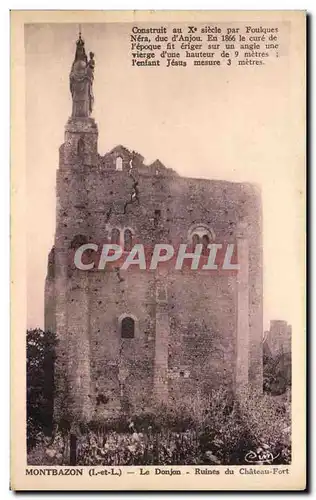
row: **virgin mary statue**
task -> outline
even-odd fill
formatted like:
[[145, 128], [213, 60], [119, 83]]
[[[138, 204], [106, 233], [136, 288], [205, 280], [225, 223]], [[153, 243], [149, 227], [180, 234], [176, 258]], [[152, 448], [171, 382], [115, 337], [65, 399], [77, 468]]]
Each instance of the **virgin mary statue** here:
[[90, 56], [89, 62], [86, 54], [83, 40], [81, 37], [81, 33], [79, 33], [79, 37], [76, 43], [76, 52], [74, 62], [73, 62], [70, 74], [70, 89], [72, 97], [72, 117], [89, 117], [92, 111], [94, 99], [93, 94], [93, 89], [94, 69], [95, 65], [94, 54], [90, 51], [89, 58]]

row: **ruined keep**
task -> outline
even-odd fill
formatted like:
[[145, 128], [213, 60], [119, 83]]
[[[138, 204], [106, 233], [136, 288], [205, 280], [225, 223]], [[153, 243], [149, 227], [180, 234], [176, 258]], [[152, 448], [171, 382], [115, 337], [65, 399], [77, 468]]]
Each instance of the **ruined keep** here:
[[287, 354], [291, 354], [291, 349], [292, 327], [286, 321], [282, 320], [270, 320], [270, 329], [264, 333], [263, 344], [263, 353], [266, 355], [274, 358], [280, 355]]
[[[59, 340], [55, 375], [57, 391], [55, 401], [55, 418], [64, 416], [82, 421], [99, 420], [122, 411], [138, 411], [150, 408], [154, 402], [170, 403], [180, 401], [184, 395], [207, 394], [213, 388], [224, 386], [236, 392], [248, 386], [262, 391], [262, 263], [261, 198], [257, 189], [249, 184], [181, 177], [158, 160], [146, 166], [141, 155], [119, 145], [103, 156], [98, 155], [98, 128], [91, 115], [93, 103], [94, 54], [87, 57], [83, 40], [79, 34], [74, 61], [70, 73], [70, 87], [73, 105], [72, 114], [65, 127], [65, 142], [61, 145], [57, 175], [57, 209], [55, 242], [48, 259], [48, 271], [45, 286], [45, 329], [55, 331]], [[191, 243], [232, 242], [236, 244], [240, 269], [236, 275], [223, 272], [210, 273], [200, 270], [141, 271], [136, 265], [125, 271], [118, 269], [82, 271], [76, 268], [71, 258], [76, 248], [86, 242], [100, 243], [109, 242], [121, 244], [127, 251], [136, 240], [151, 248], [156, 243]]]

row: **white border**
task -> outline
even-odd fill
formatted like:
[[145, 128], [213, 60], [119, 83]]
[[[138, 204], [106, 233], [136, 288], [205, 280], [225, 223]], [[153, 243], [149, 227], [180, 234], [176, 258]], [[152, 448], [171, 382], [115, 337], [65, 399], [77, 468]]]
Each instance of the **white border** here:
[[[87, 9], [102, 9], [106, 6], [107, 10], [136, 9], [179, 9], [183, 10], [202, 9], [240, 10], [251, 9], [277, 10], [305, 9], [311, 14], [315, 14], [314, 3], [310, 0], [305, 1], [303, 6], [299, 1], [279, 1], [265, 0], [265, 2], [257, 2], [241, 1], [237, 3], [233, 1], [208, 1], [195, 0], [194, 2], [165, 0], [159, 2], [131, 1], [114, 1], [110, 0], [105, 3], [92, 0], [86, 2], [78, 0], [74, 1], [56, 0], [50, 3], [44, 0], [31, 2], [21, 1], [10, 1], [2, 0], [0, 8], [0, 33], [3, 73], [1, 80], [1, 96], [2, 100], [1, 111], [2, 116], [1, 123], [2, 158], [1, 165], [0, 200], [1, 207], [0, 214], [2, 242], [0, 249], [0, 257], [3, 264], [0, 285], [1, 322], [3, 339], [1, 348], [2, 358], [0, 365], [1, 369], [1, 401], [8, 404], [2, 405], [0, 416], [0, 425], [2, 441], [0, 467], [0, 484], [1, 498], [7, 499], [13, 493], [8, 491], [9, 481], [9, 358], [9, 285], [9, 187], [10, 177], [9, 170], [10, 100], [8, 99], [10, 86], [9, 77], [9, 9], [65, 9], [70, 10]], [[313, 60], [309, 61], [311, 68], [311, 76], [315, 82], [315, 40], [312, 38], [310, 50], [313, 55]], [[312, 343], [311, 381], [316, 380], [315, 353], [315, 342]], [[314, 383], [311, 396], [313, 404], [310, 422], [315, 421], [316, 414], [315, 409], [316, 392]], [[311, 465], [311, 478], [316, 475], [316, 459]], [[311, 453], [315, 452], [315, 431], [312, 435]], [[310, 306], [312, 312], [316, 307], [316, 299], [312, 297]], [[310, 138], [311, 145], [315, 143], [315, 135], [314, 130]], [[313, 175], [311, 193], [315, 190], [315, 175]], [[315, 216], [315, 204], [312, 205], [310, 216]], [[314, 331], [310, 330], [309, 341], [313, 339]], [[107, 494], [107, 498], [117, 498], [117, 495]], [[44, 494], [36, 494], [37, 498], [44, 498]], [[93, 494], [86, 494], [84, 498], [92, 498]], [[61, 494], [60, 497], [67, 498], [67, 494]], [[269, 493], [270, 498], [278, 495]], [[313, 271], [311, 287], [315, 276]], [[314, 112], [314, 105], [309, 113]], [[313, 170], [314, 165], [310, 165], [310, 170]], [[126, 496], [120, 493], [119, 497]], [[310, 238], [314, 244], [314, 238]]]

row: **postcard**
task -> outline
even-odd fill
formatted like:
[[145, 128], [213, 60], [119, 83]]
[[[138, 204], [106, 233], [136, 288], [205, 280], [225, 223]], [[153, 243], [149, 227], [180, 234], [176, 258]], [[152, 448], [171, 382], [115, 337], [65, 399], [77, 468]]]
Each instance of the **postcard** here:
[[302, 11], [11, 11], [11, 161], [12, 346], [11, 353], [11, 489], [16, 490], [176, 490], [304, 490], [306, 486], [306, 356], [305, 327], [306, 13]]

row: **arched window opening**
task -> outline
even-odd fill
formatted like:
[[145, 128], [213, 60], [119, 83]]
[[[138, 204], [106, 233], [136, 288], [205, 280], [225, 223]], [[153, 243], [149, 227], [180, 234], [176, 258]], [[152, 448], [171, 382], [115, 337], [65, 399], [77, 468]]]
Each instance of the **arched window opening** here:
[[127, 251], [131, 251], [132, 247], [132, 233], [128, 228], [124, 233], [124, 250]]
[[200, 243], [200, 238], [198, 234], [193, 234], [192, 239], [192, 244], [194, 250], [196, 246], [196, 245]]
[[202, 238], [202, 246], [203, 244], [202, 253], [203, 255], [207, 255], [208, 253], [208, 248], [207, 248], [210, 242], [210, 239], [208, 235], [206, 234], [204, 234]]
[[121, 338], [128, 339], [134, 338], [135, 334], [135, 322], [133, 318], [129, 317], [124, 317], [121, 324]]
[[114, 244], [119, 245], [120, 243], [120, 233], [119, 229], [115, 228], [113, 228], [111, 234], [111, 243]]
[[161, 210], [157, 209], [156, 211], [155, 209], [154, 216], [154, 225], [156, 228], [159, 224], [161, 216]]
[[123, 170], [123, 161], [122, 157], [118, 156], [116, 159], [116, 170], [121, 171]]
[[83, 139], [82, 138], [81, 136], [78, 141], [77, 149], [78, 153], [78, 155], [82, 157], [84, 153], [85, 148], [85, 144]]
[[211, 242], [215, 240], [215, 234], [213, 230], [205, 224], [201, 223], [201, 224], [193, 226], [188, 232], [188, 240], [192, 245], [194, 249], [197, 244], [202, 244], [202, 254], [204, 255], [208, 254], [209, 251], [207, 247]]

